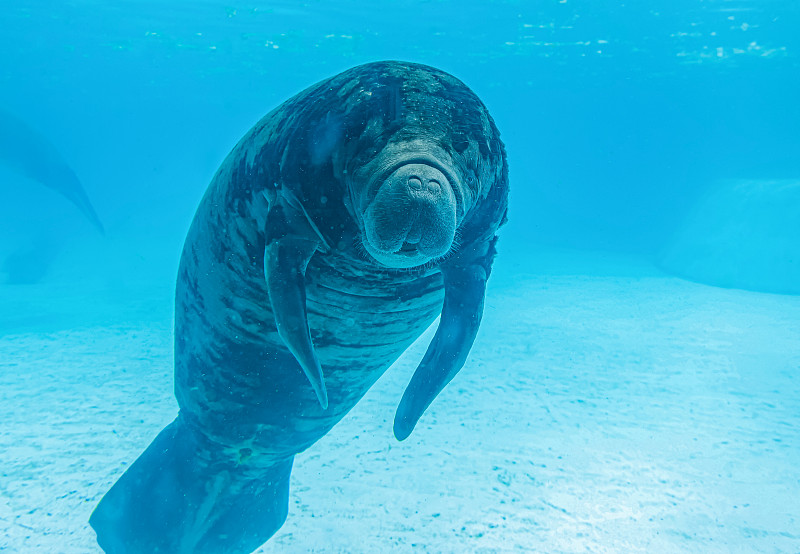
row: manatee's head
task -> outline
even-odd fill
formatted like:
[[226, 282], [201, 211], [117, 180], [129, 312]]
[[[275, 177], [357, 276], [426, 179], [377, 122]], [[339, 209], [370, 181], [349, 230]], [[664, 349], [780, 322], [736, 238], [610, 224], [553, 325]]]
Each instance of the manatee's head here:
[[369, 175], [357, 180], [355, 188], [351, 190], [353, 208], [360, 227], [362, 244], [367, 253], [381, 265], [392, 268], [408, 268], [421, 266], [444, 256], [453, 248], [457, 229], [463, 214], [463, 195], [460, 184], [454, 173], [433, 156], [402, 156], [390, 156], [392, 163], [377, 164], [383, 166], [382, 170], [368, 171]]

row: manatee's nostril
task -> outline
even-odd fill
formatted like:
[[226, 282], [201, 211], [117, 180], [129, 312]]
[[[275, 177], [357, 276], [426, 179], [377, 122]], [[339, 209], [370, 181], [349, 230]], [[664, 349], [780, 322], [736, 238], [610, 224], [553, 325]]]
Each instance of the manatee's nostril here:
[[419, 243], [422, 235], [420, 226], [416, 226], [410, 230], [406, 237], [405, 242], [411, 245], [415, 245]]
[[428, 192], [432, 194], [436, 194], [440, 192], [441, 188], [441, 185], [438, 180], [432, 179], [428, 181], [427, 186]]
[[409, 187], [413, 190], [421, 190], [422, 188], [422, 181], [418, 177], [412, 176], [413, 177], [409, 177], [407, 183]]

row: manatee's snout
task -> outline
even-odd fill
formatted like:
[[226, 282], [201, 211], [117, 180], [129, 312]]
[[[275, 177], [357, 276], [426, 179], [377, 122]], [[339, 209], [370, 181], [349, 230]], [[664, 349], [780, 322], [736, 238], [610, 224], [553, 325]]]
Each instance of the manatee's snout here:
[[364, 214], [365, 248], [379, 262], [389, 267], [404, 268], [417, 266], [444, 255], [450, 250], [454, 239], [457, 222], [456, 210], [457, 206], [452, 184], [438, 168], [422, 163], [410, 163], [401, 166], [392, 173], [379, 186]]

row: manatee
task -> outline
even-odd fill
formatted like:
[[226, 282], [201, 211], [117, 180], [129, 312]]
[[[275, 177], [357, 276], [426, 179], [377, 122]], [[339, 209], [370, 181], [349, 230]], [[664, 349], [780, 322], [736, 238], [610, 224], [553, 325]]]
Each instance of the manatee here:
[[87, 220], [100, 232], [104, 234], [104, 228], [77, 176], [50, 141], [22, 121], [8, 113], [0, 111], [0, 162], [49, 188], [60, 193], [76, 206]]
[[175, 390], [180, 412], [99, 502], [90, 520], [102, 548], [109, 553], [244, 553], [254, 551], [279, 529], [288, 515], [289, 478], [294, 456], [319, 440], [346, 414], [394, 361], [440, 315], [439, 328], [401, 399], [394, 422], [394, 435], [405, 440], [427, 407], [464, 364], [479, 327], [498, 231], [507, 214], [508, 172], [504, 146], [484, 104], [461, 81], [440, 70], [412, 63], [380, 62], [355, 67], [304, 90], [269, 113], [245, 135], [219, 168], [198, 208], [184, 246], [176, 286], [175, 325]]

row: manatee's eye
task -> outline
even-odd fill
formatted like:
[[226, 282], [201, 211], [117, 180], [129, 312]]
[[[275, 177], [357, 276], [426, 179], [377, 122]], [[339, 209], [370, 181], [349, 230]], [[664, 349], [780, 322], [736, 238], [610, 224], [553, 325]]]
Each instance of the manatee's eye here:
[[453, 138], [453, 146], [457, 153], [461, 153], [465, 151], [469, 146], [469, 142], [467, 136], [461, 133], [456, 133]]

